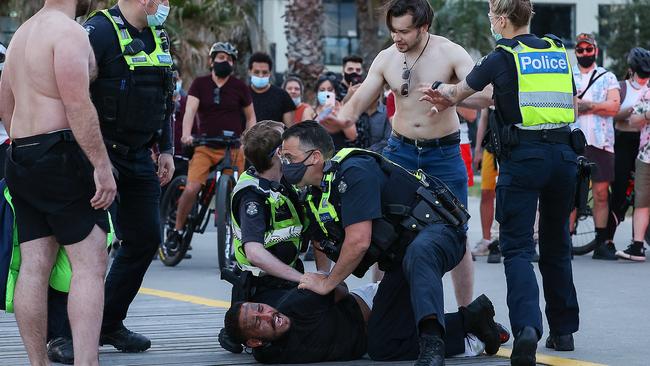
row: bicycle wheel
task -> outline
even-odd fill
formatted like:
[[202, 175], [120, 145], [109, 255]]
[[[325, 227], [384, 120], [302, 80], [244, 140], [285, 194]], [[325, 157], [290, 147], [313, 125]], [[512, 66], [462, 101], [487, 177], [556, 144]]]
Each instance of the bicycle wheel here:
[[232, 243], [233, 241], [231, 223], [231, 195], [235, 183], [233, 177], [227, 174], [222, 174], [217, 183], [216, 199], [215, 206], [215, 224], [217, 228], [217, 239], [218, 261], [220, 271], [232, 267], [234, 258], [234, 249]]
[[[186, 182], [186, 175], [175, 177], [169, 184], [161, 202], [160, 210], [162, 231], [162, 241], [159, 247], [158, 254], [162, 263], [167, 266], [176, 266], [184, 257], [190, 241], [185, 239], [186, 234], [181, 241], [176, 245], [168, 246], [167, 239], [173, 231], [175, 226], [178, 201], [185, 188]], [[191, 241], [191, 233], [189, 238]]]

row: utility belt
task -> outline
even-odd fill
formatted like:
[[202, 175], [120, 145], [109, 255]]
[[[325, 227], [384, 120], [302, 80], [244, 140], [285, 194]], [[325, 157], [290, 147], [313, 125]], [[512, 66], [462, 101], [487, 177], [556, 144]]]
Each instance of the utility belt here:
[[134, 156], [144, 151], [153, 145], [153, 140], [148, 144], [144, 146], [132, 147], [128, 145], [109, 139], [104, 138], [104, 142], [108, 151], [116, 153], [124, 157], [129, 157]]
[[[378, 263], [380, 269], [386, 271], [399, 266], [408, 245], [414, 240], [418, 233], [428, 226], [435, 224], [450, 225], [461, 231], [470, 218], [470, 216], [466, 208], [453, 194], [446, 185], [434, 177], [426, 176], [436, 187], [422, 185], [416, 190], [417, 198], [415, 204], [411, 206], [392, 204], [388, 204], [383, 207], [383, 217], [372, 221], [372, 228], [371, 243], [362, 260], [352, 273], [360, 279], [374, 263]], [[321, 249], [332, 261], [337, 261], [340, 254], [342, 242], [338, 243], [325, 239], [321, 244]]]
[[587, 143], [583, 132], [578, 129], [571, 130], [569, 125], [554, 129], [530, 130], [517, 128], [514, 124], [505, 126], [495, 120], [497, 118], [492, 118], [488, 123], [488, 131], [486, 135], [486, 139], [483, 143], [487, 150], [495, 155], [496, 159], [508, 158], [512, 149], [517, 146], [522, 142], [535, 142], [565, 144], [571, 146], [574, 151], [579, 155], [583, 154]]

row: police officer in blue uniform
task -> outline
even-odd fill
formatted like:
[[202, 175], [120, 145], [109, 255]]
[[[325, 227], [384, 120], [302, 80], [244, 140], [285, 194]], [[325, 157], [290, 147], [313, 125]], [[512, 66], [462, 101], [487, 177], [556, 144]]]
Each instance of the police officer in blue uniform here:
[[552, 35], [541, 38], [528, 34], [532, 8], [530, 0], [499, 1], [490, 0], [490, 20], [492, 32], [497, 42], [497, 48], [478, 63], [465, 80], [455, 85], [445, 85], [435, 81], [430, 89], [422, 89], [425, 94], [421, 99], [433, 103], [432, 114], [453, 105], [490, 84], [494, 85], [494, 97], [497, 124], [490, 126], [491, 142], [487, 147], [495, 151], [501, 166], [497, 185], [496, 219], [500, 222], [500, 245], [503, 253], [508, 292], [507, 299], [515, 341], [511, 359], [512, 365], [535, 365], [536, 348], [543, 331], [541, 312], [539, 308], [539, 292], [531, 261], [534, 246], [533, 229], [538, 203], [540, 212], [539, 227], [539, 268], [543, 278], [546, 311], [550, 332], [545, 346], [559, 350], [574, 350], [572, 333], [578, 330], [578, 304], [572, 276], [571, 259], [571, 244], [568, 227], [569, 215], [573, 207], [577, 173], [577, 153], [584, 149], [585, 141], [581, 130], [570, 131], [568, 124], [575, 120], [575, 88], [566, 51], [560, 40]]
[[[334, 145], [327, 131], [315, 121], [306, 121], [291, 127], [284, 132], [281, 155], [284, 178], [290, 183], [311, 188], [305, 204], [311, 214], [310, 221], [320, 228], [320, 236], [316, 236], [316, 247], [336, 263], [329, 274], [307, 273], [301, 277], [299, 287], [324, 295], [328, 293], [351, 274], [361, 277], [373, 263], [378, 262], [380, 268], [386, 271], [375, 297], [373, 311], [368, 323], [368, 353], [373, 360], [383, 361], [417, 359], [416, 366], [444, 365], [445, 344], [441, 335], [452, 330], [445, 327], [442, 276], [458, 264], [465, 252], [465, 233], [463, 228], [469, 216], [460, 202], [442, 182], [421, 172], [411, 173], [377, 154], [366, 150], [345, 148], [334, 155]], [[499, 349], [498, 330], [493, 321], [483, 325], [479, 338], [484, 339], [487, 353], [494, 354]], [[490, 319], [494, 311], [490, 302], [484, 309], [483, 319]]]
[[[146, 337], [128, 330], [123, 324], [129, 307], [136, 295], [161, 240], [159, 214], [160, 187], [169, 181], [174, 172], [172, 135], [170, 122], [173, 108], [173, 96], [172, 58], [169, 52], [169, 37], [162, 26], [170, 10], [168, 0], [144, 1], [119, 0], [115, 7], [91, 14], [85, 24], [97, 62], [97, 77], [90, 85], [92, 101], [97, 109], [102, 132], [111, 161], [115, 169], [118, 192], [117, 209], [114, 216], [121, 244], [105, 282], [105, 306], [100, 343], [109, 344], [124, 352], [140, 352], [150, 348], [151, 342]], [[51, 291], [48, 343], [48, 357], [53, 361], [73, 363], [72, 344], [65, 306], [66, 299], [64, 294]], [[158, 171], [151, 157], [151, 147], [156, 144], [159, 150]]]

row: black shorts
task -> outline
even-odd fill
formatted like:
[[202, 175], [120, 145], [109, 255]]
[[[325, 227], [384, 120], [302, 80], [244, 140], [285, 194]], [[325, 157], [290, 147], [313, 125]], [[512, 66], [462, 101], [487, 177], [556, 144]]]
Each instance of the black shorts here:
[[93, 209], [89, 203], [95, 192], [93, 177], [93, 168], [78, 145], [73, 139], [70, 131], [57, 132], [15, 139], [8, 150], [5, 168], [6, 182], [11, 194], [15, 213], [19, 244], [25, 242], [54, 235], [59, 244], [64, 245], [77, 243], [88, 237], [95, 224], [108, 233], [110, 226], [107, 211]]
[[587, 146], [584, 153], [585, 157], [596, 165], [596, 169], [592, 170], [591, 178], [593, 182], [610, 182], [614, 181], [615, 173], [614, 169], [615, 161], [615, 154], [605, 150], [591, 146]]

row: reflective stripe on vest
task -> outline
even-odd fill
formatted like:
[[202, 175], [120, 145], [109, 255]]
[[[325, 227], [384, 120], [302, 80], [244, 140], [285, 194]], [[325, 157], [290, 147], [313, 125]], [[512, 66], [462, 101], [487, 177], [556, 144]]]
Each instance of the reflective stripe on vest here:
[[516, 47], [511, 47], [501, 44], [496, 45], [514, 56], [518, 77], [519, 107], [522, 117], [522, 122], [525, 127], [551, 123], [561, 124], [574, 122], [573, 89], [571, 69], [565, 47], [558, 46], [555, 41], [547, 37], [541, 38], [551, 44], [549, 49], [536, 49], [528, 46], [521, 42]]
[[[170, 53], [163, 50], [164, 37], [169, 43], [169, 39], [165, 31], [162, 27], [150, 27], [155, 41], [156, 47], [152, 53], [148, 54], [143, 50], [135, 55], [124, 55], [124, 58], [130, 70], [133, 70], [137, 67], [170, 67], [174, 64]], [[96, 11], [90, 14], [89, 19], [98, 14], [102, 14], [107, 17], [113, 26], [117, 34], [122, 54], [125, 50], [125, 47], [133, 41], [124, 23], [124, 21], [121, 17], [111, 15], [107, 9]]]
[[[252, 187], [266, 196], [266, 204], [271, 208], [271, 215], [270, 230], [265, 233], [263, 246], [268, 249], [281, 242], [291, 242], [296, 248], [296, 256], [289, 265], [294, 265], [299, 253], [301, 242], [302, 223], [293, 202], [286, 196], [278, 192], [271, 190], [265, 190], [260, 187], [259, 179], [245, 171], [239, 178], [237, 183], [233, 190], [231, 198], [231, 207], [237, 193], [246, 188]], [[234, 214], [234, 210], [231, 210], [234, 247], [236, 260], [242, 269], [249, 270], [255, 273], [258, 272], [246, 257], [242, 241], [242, 235], [238, 220]], [[286, 205], [291, 214], [290, 218], [283, 220], [278, 220], [277, 215], [279, 208]]]

